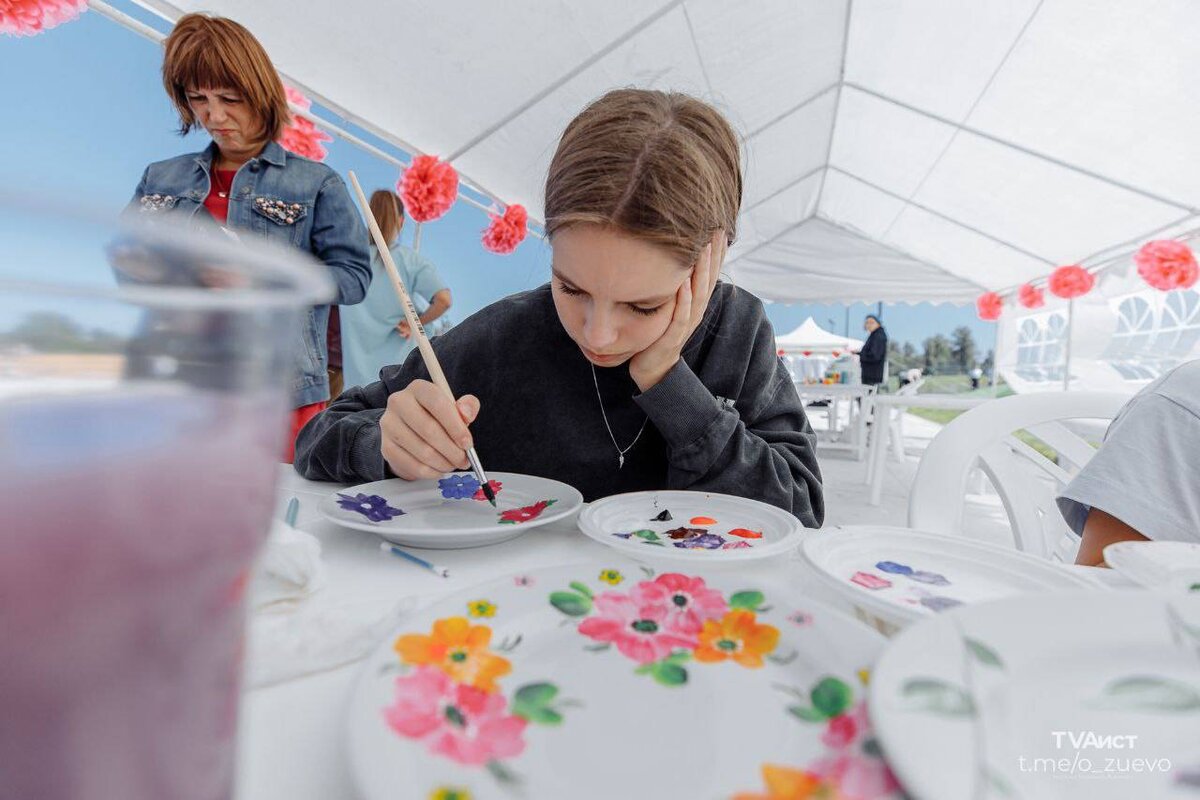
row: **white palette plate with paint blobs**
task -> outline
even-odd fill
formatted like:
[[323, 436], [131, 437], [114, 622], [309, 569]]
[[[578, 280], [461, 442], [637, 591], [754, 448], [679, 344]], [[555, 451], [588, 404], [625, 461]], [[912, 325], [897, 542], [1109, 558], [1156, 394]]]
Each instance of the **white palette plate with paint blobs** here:
[[376, 534], [389, 541], [413, 547], [436, 549], [455, 549], [482, 546], [510, 540], [533, 528], [570, 517], [584, 504], [581, 494], [566, 483], [535, 476], [497, 472], [488, 474], [498, 505], [494, 508], [483, 495], [479, 482], [469, 473], [454, 473], [437, 480], [408, 481], [392, 479], [362, 484], [333, 492], [322, 500], [319, 509], [324, 517], [339, 525]]
[[804, 529], [795, 517], [779, 508], [757, 501], [724, 494], [674, 490], [660, 490], [615, 495], [592, 503], [581, 513], [578, 523], [581, 530], [590, 538], [634, 557], [697, 565], [702, 564], [741, 563], [784, 555], [799, 546]]
[[855, 526], [821, 532], [805, 539], [800, 549], [802, 559], [818, 580], [853, 605], [857, 615], [889, 636], [910, 623], [959, 606], [1030, 592], [1097, 587], [1098, 583], [1079, 571], [1017, 550], [966, 538], [884, 526]]
[[928, 800], [1041, 800], [1183, 800], [1200, 796], [1200, 616], [1200, 595], [1098, 590], [1017, 596], [960, 608], [910, 626], [892, 641], [872, 673], [869, 690], [871, 716], [890, 763], [910, 795]]
[[1143, 587], [1169, 591], [1200, 592], [1200, 544], [1174, 541], [1125, 541], [1108, 545], [1103, 551], [1104, 561], [1117, 573]]

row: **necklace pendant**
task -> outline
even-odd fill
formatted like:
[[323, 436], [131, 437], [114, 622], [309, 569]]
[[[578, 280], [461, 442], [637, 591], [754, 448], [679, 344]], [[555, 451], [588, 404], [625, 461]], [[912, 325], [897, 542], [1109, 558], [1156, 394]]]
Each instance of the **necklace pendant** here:
[[625, 462], [624, 454], [619, 454], [619, 469], [623, 468], [624, 460]]
[[218, 192], [218, 197], [221, 198], [227, 198], [227, 193], [225, 192]]

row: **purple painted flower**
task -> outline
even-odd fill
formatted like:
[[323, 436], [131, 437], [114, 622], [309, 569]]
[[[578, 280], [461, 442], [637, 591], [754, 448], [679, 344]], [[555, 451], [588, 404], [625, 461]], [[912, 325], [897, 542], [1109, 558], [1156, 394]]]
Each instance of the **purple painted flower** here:
[[914, 571], [907, 575], [910, 579], [927, 584], [939, 586], [946, 586], [950, 585], [950, 581], [941, 574], [922, 571]]
[[454, 474], [438, 480], [438, 485], [443, 497], [447, 499], [471, 499], [476, 492], [480, 490], [480, 484], [474, 476], [465, 474]]
[[725, 543], [725, 539], [721, 536], [716, 534], [704, 533], [679, 541], [674, 542], [674, 546], [678, 548], [695, 549], [718, 549]]
[[874, 566], [881, 571], [888, 573], [910, 576], [914, 573], [913, 569], [906, 565], [890, 561], [881, 561]]
[[632, 532], [627, 532], [623, 533], [619, 532], [615, 532], [610, 535], [627, 540], [634, 535]]
[[938, 612], [962, 605], [961, 601], [949, 597], [941, 596], [929, 596], [923, 597], [920, 601], [921, 605], [934, 611]]
[[352, 497], [346, 494], [338, 493], [338, 505], [343, 509], [356, 512], [373, 522], [387, 521], [406, 513], [402, 510], [390, 506], [384, 497], [376, 495], [367, 495], [360, 493]]

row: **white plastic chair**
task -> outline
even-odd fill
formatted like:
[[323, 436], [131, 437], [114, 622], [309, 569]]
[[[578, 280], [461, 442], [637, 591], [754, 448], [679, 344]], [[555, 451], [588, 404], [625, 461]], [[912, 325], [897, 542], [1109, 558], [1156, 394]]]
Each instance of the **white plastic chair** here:
[[[877, 414], [873, 422], [871, 437], [883, 435], [887, 437], [881, 444], [886, 447], [890, 445], [894, 458], [903, 463], [905, 459], [903, 425], [904, 409], [897, 408], [888, 410], [886, 418], [881, 420]], [[920, 387], [925, 381], [924, 377], [899, 388], [895, 396], [909, 396], [917, 394]], [[874, 459], [868, 458], [866, 483], [870, 484], [873, 478], [874, 468]]]
[[[911, 528], [958, 535], [962, 532], [964, 504], [969, 473], [977, 466], [989, 477], [1003, 505], [1018, 549], [1059, 561], [1071, 561], [1079, 541], [1062, 519], [1053, 499], [1095, 453], [1094, 447], [1063, 422], [1071, 420], [1090, 419], [1112, 420], [1130, 398], [1127, 394], [1070, 392], [1022, 395], [993, 400], [968, 411], [946, 425], [931, 442], [920, 463], [911, 489], [908, 519]], [[1054, 462], [1012, 434], [1024, 428], [1058, 453]]]

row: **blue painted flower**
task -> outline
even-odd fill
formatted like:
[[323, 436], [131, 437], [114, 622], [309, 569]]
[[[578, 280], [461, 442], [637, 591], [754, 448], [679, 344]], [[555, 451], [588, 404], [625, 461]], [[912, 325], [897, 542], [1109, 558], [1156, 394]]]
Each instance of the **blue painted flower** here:
[[953, 598], [942, 596], [928, 596], [920, 599], [921, 605], [937, 612], [956, 607], [963, 604], [961, 602]]
[[950, 581], [941, 574], [922, 571], [913, 571], [906, 576], [911, 579], [922, 583], [939, 586], [945, 586], [950, 585]]
[[913, 574], [914, 570], [909, 566], [895, 562], [889, 561], [881, 561], [874, 566], [881, 571], [888, 573], [910, 576]]
[[341, 508], [359, 513], [372, 522], [388, 521], [397, 516], [405, 514], [403, 510], [390, 506], [384, 497], [376, 495], [367, 495], [360, 493], [352, 497], [346, 494], [338, 493], [338, 504]]
[[480, 488], [480, 484], [474, 476], [465, 474], [454, 474], [438, 480], [438, 485], [443, 497], [449, 499], [471, 499]]
[[674, 546], [678, 548], [695, 549], [718, 549], [725, 543], [725, 539], [720, 535], [708, 533], [704, 533], [679, 541], [674, 542]]
[[634, 534], [631, 532], [627, 532], [623, 533], [619, 532], [613, 532], [612, 536], [628, 540]]

